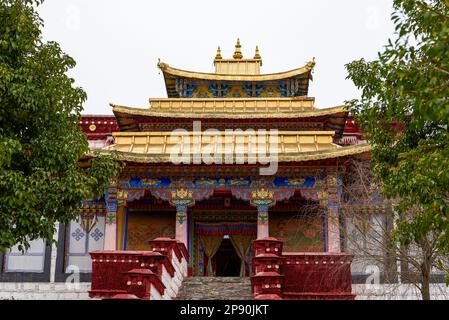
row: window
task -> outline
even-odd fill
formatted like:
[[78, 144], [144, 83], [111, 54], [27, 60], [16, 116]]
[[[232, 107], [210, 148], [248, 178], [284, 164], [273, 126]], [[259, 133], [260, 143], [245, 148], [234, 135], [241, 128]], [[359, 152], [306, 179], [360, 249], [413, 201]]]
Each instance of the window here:
[[386, 218], [385, 214], [367, 214], [361, 215], [356, 215], [346, 218], [346, 228], [345, 232], [346, 240], [346, 250], [354, 254], [354, 259], [351, 265], [351, 269], [353, 273], [359, 273], [363, 274], [370, 273], [372, 269], [379, 269], [379, 271], [385, 271], [386, 255], [388, 246], [386, 240], [387, 233], [386, 222]]
[[68, 240], [67, 245], [66, 264], [65, 266], [66, 272], [72, 272], [75, 270], [86, 273], [91, 272], [92, 268], [92, 264], [89, 252], [97, 250], [103, 250], [104, 246], [105, 222], [105, 216], [98, 216], [96, 222], [88, 233], [80, 223], [82, 222], [72, 221], [69, 226], [67, 237]]
[[26, 252], [22, 253], [18, 248], [18, 246], [14, 246], [10, 251], [5, 254], [5, 272], [32, 272], [41, 273], [44, 271], [45, 253], [46, 246], [44, 240], [38, 239], [30, 242], [30, 248]]

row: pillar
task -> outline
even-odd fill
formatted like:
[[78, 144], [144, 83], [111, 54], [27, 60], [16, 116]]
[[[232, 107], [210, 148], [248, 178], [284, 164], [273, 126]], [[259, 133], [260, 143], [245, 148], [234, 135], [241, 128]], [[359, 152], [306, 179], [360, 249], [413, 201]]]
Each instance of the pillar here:
[[55, 224], [55, 228], [56, 232], [53, 236], [53, 240], [55, 241], [52, 245], [51, 256], [50, 275], [50, 283], [54, 283], [55, 281], [56, 268], [57, 256], [58, 248], [57, 248], [59, 233], [60, 224], [61, 223], [57, 222]]
[[116, 250], [116, 239], [117, 227], [116, 223], [112, 223], [114, 224], [106, 224], [105, 229], [105, 235], [104, 250]]
[[117, 181], [114, 179], [112, 179], [108, 188], [105, 193], [106, 193], [106, 206], [107, 212], [106, 217], [104, 243], [104, 250], [116, 250], [117, 246], [116, 239], [117, 241]]
[[176, 208], [176, 229], [175, 227], [176, 240], [178, 240], [182, 242], [187, 247], [188, 247], [187, 238], [188, 233], [187, 230], [187, 216], [188, 206], [186, 205], [177, 205]]
[[268, 206], [266, 205], [261, 205], [257, 206], [258, 213], [257, 226], [257, 239], [260, 239], [269, 237], [269, 225]]
[[340, 193], [340, 181], [336, 175], [329, 175], [326, 180], [327, 194], [328, 196], [326, 209], [328, 232], [328, 251], [330, 252], [337, 253], [341, 252], [340, 233], [339, 209]]
[[329, 252], [337, 253], [341, 252], [340, 235], [340, 227], [338, 211], [338, 205], [334, 206], [335, 205], [328, 205], [327, 215], [328, 237]]

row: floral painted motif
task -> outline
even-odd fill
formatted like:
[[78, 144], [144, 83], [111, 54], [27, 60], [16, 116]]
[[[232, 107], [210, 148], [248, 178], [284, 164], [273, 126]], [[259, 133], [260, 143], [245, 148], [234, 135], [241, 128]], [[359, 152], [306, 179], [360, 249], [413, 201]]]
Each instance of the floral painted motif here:
[[249, 84], [243, 86], [243, 87], [246, 92], [247, 97], [260, 97], [263, 90], [264, 90], [264, 86], [259, 84], [251, 83]]
[[213, 97], [227, 97], [227, 95], [231, 87], [230, 86], [226, 84], [217, 83], [215, 84], [210, 84], [208, 88], [208, 90], [212, 93]]
[[192, 96], [192, 94], [196, 87], [191, 81], [184, 79], [176, 79], [176, 90], [180, 96], [180, 97], [185, 98], [191, 98]]

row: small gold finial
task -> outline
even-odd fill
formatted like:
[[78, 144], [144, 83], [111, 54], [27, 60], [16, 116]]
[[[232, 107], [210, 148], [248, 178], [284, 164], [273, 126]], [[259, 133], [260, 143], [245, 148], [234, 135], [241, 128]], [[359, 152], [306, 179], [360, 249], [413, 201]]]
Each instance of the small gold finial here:
[[313, 60], [308, 62], [306, 66], [310, 69], [313, 69], [316, 63], [315, 58], [314, 56], [313, 59]]
[[254, 59], [261, 60], [261, 57], [258, 46], [256, 46], [255, 52]]
[[160, 69], [164, 71], [168, 66], [168, 64], [162, 62], [160, 58], [158, 58], [158, 62], [157, 65]]
[[233, 57], [235, 59], [242, 59], [243, 57], [241, 50], [241, 47], [239, 38], [238, 37], [237, 42], [235, 46], [235, 51]]
[[221, 50], [219, 45], [217, 51], [215, 58], [215, 60], [219, 60], [222, 59]]

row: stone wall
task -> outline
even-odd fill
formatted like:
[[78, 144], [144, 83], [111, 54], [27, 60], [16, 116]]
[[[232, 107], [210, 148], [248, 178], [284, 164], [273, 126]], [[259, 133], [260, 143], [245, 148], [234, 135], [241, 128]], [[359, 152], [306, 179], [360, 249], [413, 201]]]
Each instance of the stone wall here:
[[25, 282], [21, 283], [13, 282], [4, 282], [0, 284], [0, 300], [81, 300], [88, 299], [88, 290], [90, 290], [90, 283], [69, 284], [63, 283], [45, 283]]
[[[88, 291], [90, 288], [90, 283], [80, 283], [78, 288], [74, 288], [74, 284], [56, 283], [0, 283], [0, 300], [8, 299], [35, 300], [33, 299], [52, 300], [80, 300], [88, 299]], [[419, 300], [421, 297], [417, 289], [410, 285], [403, 284], [399, 285], [388, 285], [384, 284], [378, 285], [352, 284], [353, 293], [357, 295], [356, 300]], [[432, 299], [437, 300], [449, 300], [449, 288], [444, 284], [436, 284], [431, 286]]]
[[[421, 295], [418, 289], [414, 286], [410, 284], [381, 284], [377, 285], [369, 284], [352, 284], [352, 292], [357, 295], [355, 300], [422, 300]], [[449, 300], [449, 287], [444, 284], [431, 284], [430, 291], [432, 300]]]

